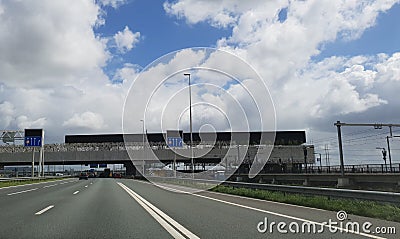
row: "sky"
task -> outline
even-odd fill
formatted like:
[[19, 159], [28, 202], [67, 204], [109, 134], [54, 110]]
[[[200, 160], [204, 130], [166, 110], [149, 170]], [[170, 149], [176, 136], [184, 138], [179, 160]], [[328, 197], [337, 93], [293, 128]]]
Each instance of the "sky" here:
[[[0, 129], [45, 128], [47, 142], [63, 142], [64, 134], [118, 133], [125, 131], [140, 133], [143, 126], [139, 119], [146, 118], [145, 128], [150, 132], [175, 126], [188, 130], [187, 81], [180, 70], [197, 66], [216, 67], [238, 78], [236, 82], [220, 72], [214, 71], [193, 72], [193, 95], [193, 103], [199, 103], [193, 108], [194, 130], [228, 130], [233, 122], [241, 130], [249, 129], [306, 130], [308, 142], [315, 144], [318, 151], [324, 154], [323, 148], [328, 145], [332, 159], [337, 158], [337, 144], [333, 122], [398, 123], [400, 118], [398, 90], [400, 86], [400, 0], [324, 0], [290, 1], [191, 0], [161, 1], [128, 0], [22, 1], [0, 0]], [[386, 147], [385, 137], [388, 130], [376, 131], [366, 128], [345, 128], [344, 133], [345, 145], [353, 145], [352, 152], [345, 152], [360, 163], [371, 162], [381, 163], [379, 147]], [[213, 56], [191, 47], [209, 47], [218, 49]], [[400, 153], [399, 139], [393, 138], [393, 156]], [[155, 91], [155, 83], [167, 78], [160, 88]], [[259, 104], [266, 109], [257, 112], [254, 106]], [[242, 115], [250, 124], [240, 125]], [[123, 122], [130, 122], [128, 130], [123, 130]], [[143, 92], [154, 94], [150, 101]], [[178, 124], [172, 114], [180, 116]], [[163, 109], [169, 110], [164, 116]]]

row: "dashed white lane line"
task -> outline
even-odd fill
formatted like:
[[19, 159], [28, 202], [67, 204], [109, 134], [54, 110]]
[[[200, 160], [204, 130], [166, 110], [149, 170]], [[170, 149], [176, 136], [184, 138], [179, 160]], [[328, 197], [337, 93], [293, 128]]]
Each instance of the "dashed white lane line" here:
[[76, 191], [72, 194], [75, 195], [79, 193], [79, 191]]
[[17, 194], [19, 194], [23, 193], [37, 190], [39, 188], [35, 188], [27, 190], [11, 193], [7, 194], [9, 196]]
[[57, 185], [59, 184], [55, 184], [51, 185], [48, 185], [43, 187], [43, 188], [47, 188], [52, 187]]
[[35, 213], [35, 215], [40, 215], [53, 208], [54, 206], [55, 205], [51, 205]]
[[191, 239], [199, 239], [199, 237], [194, 234], [166, 214], [156, 207], [122, 183], [118, 182], [117, 184], [120, 186], [146, 210], [164, 229], [168, 231], [172, 237], [182, 239], [188, 238]]
[[89, 187], [87, 186], [89, 185], [85, 185], [85, 188]]

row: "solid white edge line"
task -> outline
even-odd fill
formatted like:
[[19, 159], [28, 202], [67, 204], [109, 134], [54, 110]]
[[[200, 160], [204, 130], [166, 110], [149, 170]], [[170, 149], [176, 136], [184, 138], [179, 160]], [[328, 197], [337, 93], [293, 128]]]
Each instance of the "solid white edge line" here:
[[51, 205], [41, 210], [34, 214], [36, 215], [40, 215], [49, 210], [53, 208], [54, 206], [55, 205]]
[[[116, 183], [120, 186], [132, 197], [156, 220], [162, 226], [175, 238], [187, 238], [185, 237], [196, 239], [200, 239], [197, 236], [178, 223], [167, 215], [150, 203], [143, 198], [128, 187], [123, 184], [119, 182]], [[177, 229], [181, 230], [180, 231], [180, 232], [176, 230]], [[185, 234], [185, 236], [183, 235], [181, 234]]]
[[55, 184], [51, 185], [48, 185], [43, 187], [43, 188], [47, 188], [52, 187], [57, 185], [59, 184]]
[[[304, 206], [292, 204], [285, 203], [266, 200], [248, 197], [238, 195], [230, 194], [223, 193], [205, 190], [202, 191], [194, 192], [196, 193], [200, 193], [204, 192], [207, 193], [220, 195], [230, 197], [256, 201], [261, 202], [266, 202], [274, 204], [282, 205], [287, 206], [298, 208], [314, 210], [318, 211], [331, 212], [328, 210]], [[175, 188], [175, 185], [170, 185], [167, 183], [153, 183], [153, 185], [159, 185], [174, 186]], [[182, 188], [184, 191], [185, 187], [186, 186], [182, 186], [176, 185], [176, 188]]]
[[[0, 187], [0, 190], [4, 189], [13, 188], [27, 186], [40, 184], [51, 183], [56, 182], [54, 181], [49, 181], [45, 182], [41, 182], [28, 184], [19, 185], [4, 187]], [[61, 181], [70, 180], [72, 182], [73, 179], [69, 178], [67, 179], [59, 180], [57, 181]]]
[[11, 193], [7, 194], [9, 196], [17, 194], [19, 194], [23, 193], [37, 190], [39, 188], [35, 188], [27, 190]]
[[383, 237], [381, 237], [373, 235], [360, 232], [353, 232], [353, 231], [334, 226], [332, 226], [322, 223], [316, 222], [309, 220], [292, 216], [274, 212], [261, 209], [243, 205], [214, 198], [196, 194], [190, 193], [183, 191], [171, 188], [169, 188], [165, 186], [157, 185], [167, 190], [174, 191], [178, 193], [182, 193], [189, 194], [194, 196], [203, 198], [231, 205], [248, 209], [273, 215], [290, 219], [318, 225], [339, 230], [339, 231], [343, 231], [345, 232], [363, 236], [376, 239], [386, 239]]
[[[331, 212], [328, 210], [323, 209], [304, 206], [298, 205], [285, 203], [268, 200], [254, 198], [241, 196], [232, 194], [223, 193], [205, 190], [203, 191], [194, 192], [197, 193], [206, 192], [206, 193], [222, 195], [228, 197], [240, 198], [250, 200], [256, 201], [265, 202], [287, 206], [314, 210], [318, 211]], [[146, 184], [155, 185], [155, 186], [160, 185], [164, 185], [177, 186], [177, 188], [180, 188], [185, 189], [185, 186], [173, 185], [171, 185], [167, 183], [147, 182], [139, 180], [134, 180], [134, 181]], [[184, 192], [187, 194], [193, 194], [190, 192]]]
[[75, 195], [80, 192], [78, 191], [76, 191], [72, 194]]

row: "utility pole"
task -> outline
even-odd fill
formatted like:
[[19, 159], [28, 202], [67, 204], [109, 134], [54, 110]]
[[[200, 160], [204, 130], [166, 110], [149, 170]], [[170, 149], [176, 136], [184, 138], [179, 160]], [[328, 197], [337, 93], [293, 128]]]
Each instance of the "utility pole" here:
[[342, 145], [341, 128], [341, 123], [340, 121], [336, 121], [338, 122], [333, 125], [337, 126], [338, 139], [339, 145], [339, 150], [340, 162], [340, 166], [341, 176], [344, 177], [344, 167], [343, 150]]
[[343, 167], [343, 172], [342, 169], [343, 166], [344, 168], [343, 157], [342, 141], [341, 136], [341, 129], [340, 131], [341, 126], [371, 126], [375, 128], [376, 129], [382, 129], [383, 126], [388, 127], [389, 127], [390, 132], [390, 136], [387, 136], [388, 151], [389, 155], [390, 167], [392, 171], [391, 162], [391, 155], [390, 151], [389, 138], [391, 138], [393, 137], [392, 132], [392, 127], [400, 127], [400, 124], [388, 124], [368, 123], [343, 123], [339, 121], [338, 121], [333, 125], [337, 126], [338, 132], [339, 150], [341, 166], [341, 172], [344, 173], [344, 169]]
[[191, 158], [192, 176], [193, 179], [194, 177], [194, 167], [193, 150], [193, 142], [192, 125], [192, 105], [191, 88], [191, 74], [189, 73], [184, 73], [184, 76], [188, 76], [189, 94], [189, 108], [190, 126], [190, 140]]
[[388, 136], [386, 137], [387, 141], [388, 153], [389, 158], [389, 162], [390, 172], [392, 172], [392, 160], [391, 156], [390, 143], [389, 138], [393, 137], [391, 135], [390, 137]]

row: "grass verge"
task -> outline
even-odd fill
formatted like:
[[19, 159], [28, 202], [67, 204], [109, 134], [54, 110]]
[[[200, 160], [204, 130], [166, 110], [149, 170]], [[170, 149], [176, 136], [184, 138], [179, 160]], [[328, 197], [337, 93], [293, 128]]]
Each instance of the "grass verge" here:
[[235, 188], [224, 186], [218, 186], [211, 189], [210, 191], [218, 192], [242, 196], [279, 202], [304, 206], [323, 209], [333, 211], [338, 211], [343, 210], [350, 214], [382, 219], [391, 221], [400, 222], [400, 207], [390, 204], [385, 204], [377, 202], [360, 200], [338, 199], [334, 199], [324, 196], [309, 196], [298, 194], [292, 194], [272, 191], [248, 189], [244, 188]]
[[37, 183], [42, 182], [47, 182], [61, 180], [66, 178], [53, 178], [51, 179], [34, 179], [30, 180], [16, 181], [1, 181], [0, 184], [0, 188], [4, 187], [15, 186], [29, 184]]

